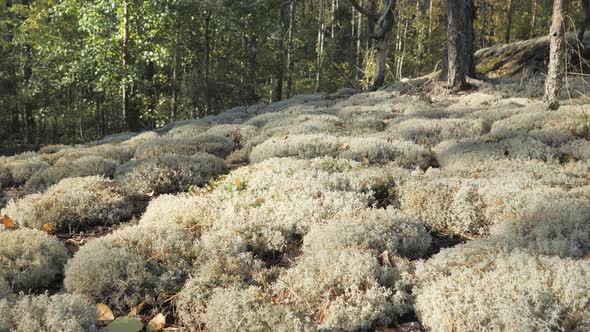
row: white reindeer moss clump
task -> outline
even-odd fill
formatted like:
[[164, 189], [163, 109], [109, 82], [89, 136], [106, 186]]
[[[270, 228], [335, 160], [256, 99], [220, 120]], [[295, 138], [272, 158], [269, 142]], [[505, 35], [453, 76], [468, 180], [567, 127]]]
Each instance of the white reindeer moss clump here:
[[39, 229], [46, 224], [51, 225], [54, 229], [59, 231], [92, 225], [103, 225], [116, 223], [131, 217], [135, 206], [133, 197], [121, 190], [115, 182], [101, 177], [85, 177], [81, 178], [71, 178], [65, 179], [47, 189], [44, 193], [29, 195], [11, 202], [2, 210], [0, 214], [7, 215], [21, 225], [32, 228]]
[[[66, 248], [56, 238], [38, 230], [22, 228], [23, 229], [0, 231], [0, 258], [0, 279], [7, 283], [4, 285], [12, 288], [14, 292], [22, 292], [34, 291], [50, 285], [63, 273], [64, 264], [68, 258]], [[0, 294], [4, 291], [0, 290]]]
[[208, 153], [223, 158], [230, 154], [235, 148], [235, 143], [231, 140], [225, 137], [214, 135], [199, 135], [192, 138], [183, 138], [179, 139], [169, 138], [159, 138], [146, 141], [139, 145], [135, 153], [135, 158], [140, 159], [147, 159], [157, 157], [166, 154], [172, 154], [189, 156], [201, 152]]
[[143, 160], [133, 160], [121, 166], [117, 171], [115, 178], [125, 187], [133, 192], [137, 192], [148, 193], [152, 192], [156, 194], [180, 192], [185, 191], [192, 186], [201, 186], [205, 184], [212, 178], [227, 172], [227, 167], [222, 159], [206, 153], [199, 153], [189, 156], [166, 154]]
[[82, 296], [67, 294], [59, 294], [51, 296], [44, 295], [34, 296], [21, 296], [13, 301], [4, 299], [0, 299], [0, 331], [68, 331], [77, 332], [98, 331], [96, 324], [97, 317], [96, 306], [89, 304]]
[[294, 267], [289, 268], [278, 274], [262, 268], [243, 255], [221, 260], [213, 259], [214, 264], [204, 265], [185, 286], [176, 303], [181, 321], [191, 331], [196, 331], [203, 326], [212, 331], [224, 331], [239, 324], [242, 329], [250, 331], [262, 331], [270, 329], [280, 331], [327, 330], [356, 331], [385, 326], [409, 310], [408, 295], [409, 285], [401, 279], [401, 275], [407, 273], [406, 264], [395, 259], [379, 262], [376, 255], [371, 251], [347, 248], [340, 251], [323, 251], [303, 256]]
[[255, 163], [275, 157], [293, 157], [301, 159], [311, 159], [319, 157], [340, 157], [366, 163], [380, 163], [395, 162], [401, 166], [410, 168], [417, 167], [426, 168], [430, 162], [430, 155], [427, 150], [415, 144], [405, 141], [388, 141], [383, 139], [363, 137], [342, 138], [328, 135], [318, 134], [316, 135], [296, 135], [283, 138], [272, 138], [257, 146], [251, 151], [250, 160]]
[[390, 254], [395, 254], [410, 258], [420, 258], [425, 254], [430, 245], [430, 236], [418, 221], [404, 215], [393, 209], [366, 209], [350, 214], [343, 214], [328, 223], [313, 225], [310, 230], [304, 238], [304, 253], [311, 254], [324, 250], [335, 251], [347, 248], [369, 249], [375, 250], [378, 255], [386, 252]]
[[72, 160], [64, 161], [60, 160], [56, 161], [53, 167], [46, 168], [39, 171], [29, 178], [25, 185], [26, 191], [33, 192], [42, 191], [66, 178], [97, 176], [112, 177], [118, 165], [117, 161], [94, 155], [88, 155]]
[[429, 329], [436, 331], [475, 331], [488, 330], [523, 331], [587, 331], [590, 327], [590, 312], [587, 307], [590, 302], [590, 263], [586, 261], [577, 261], [555, 257], [534, 255], [521, 251], [506, 252], [487, 245], [483, 242], [474, 241], [451, 249], [444, 250], [424, 263], [418, 264], [415, 274], [418, 280], [413, 292], [416, 298], [414, 307], [421, 322]]
[[393, 319], [407, 312], [410, 308], [406, 300], [408, 295], [406, 285], [400, 280], [400, 272], [397, 267], [386, 264], [381, 265], [376, 256], [369, 251], [354, 249], [344, 249], [337, 251], [321, 251], [310, 255], [306, 255], [292, 268], [288, 269], [279, 276], [273, 287], [273, 292], [278, 296], [278, 301], [294, 307], [295, 311], [305, 312], [320, 330], [333, 330], [350, 331], [365, 330], [389, 324]]
[[39, 172], [51, 166], [47, 163], [34, 155], [32, 157], [24, 159], [12, 159], [0, 160], [0, 188], [6, 188], [12, 186], [19, 186], [23, 184], [32, 176], [37, 172]]
[[199, 248], [194, 244], [195, 239], [186, 229], [173, 225], [162, 226], [134, 226], [125, 228], [90, 242], [81, 248], [66, 266], [64, 285], [68, 292], [82, 295], [96, 302], [105, 303], [117, 309], [122, 310], [139, 304], [144, 301], [152, 304], [158, 301], [158, 296], [171, 291], [183, 283], [186, 278], [193, 259], [197, 258]]

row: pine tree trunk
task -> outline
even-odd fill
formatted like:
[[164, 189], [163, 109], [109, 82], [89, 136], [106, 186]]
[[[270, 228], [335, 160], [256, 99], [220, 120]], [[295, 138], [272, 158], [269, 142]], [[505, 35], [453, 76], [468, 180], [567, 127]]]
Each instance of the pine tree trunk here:
[[465, 47], [463, 51], [465, 59], [466, 76], [476, 79], [475, 47], [475, 33], [474, 24], [476, 13], [476, 9], [475, 5], [474, 0], [465, 0], [464, 21], [464, 43]]
[[129, 76], [130, 59], [129, 42], [130, 38], [129, 33], [129, 20], [130, 16], [129, 9], [129, 0], [125, 0], [123, 4], [123, 45], [122, 49], [123, 61], [123, 69], [124, 77], [122, 87], [122, 110], [125, 120], [126, 128], [131, 131], [137, 131], [140, 129], [139, 120], [139, 115], [136, 109], [130, 105], [130, 95], [131, 89], [128, 82]]
[[[531, 40], [533, 37], [534, 39], [536, 26], [537, 16], [537, 11], [538, 5], [537, 0], [531, 0], [531, 11], [530, 32], [530, 36]], [[587, 0], [583, 0], [581, 1], [585, 1]]]
[[590, 0], [581, 0], [581, 11], [580, 15], [581, 17], [580, 22], [578, 25], [578, 34], [577, 38], [581, 45], [583, 46], [584, 34], [587, 27], [590, 23]]
[[369, 90], [374, 91], [382, 87], [385, 81], [385, 76], [387, 61], [387, 49], [389, 36], [394, 24], [394, 15], [396, 3], [396, 0], [389, 0], [388, 4], [377, 23], [377, 32], [374, 37], [376, 40], [375, 46], [376, 50], [376, 67], [372, 85]]
[[288, 99], [293, 95], [293, 79], [294, 57], [294, 37], [296, 9], [296, 0], [290, 0], [289, 19], [288, 45], [287, 64], [287, 82], [286, 86]]
[[545, 92], [543, 100], [547, 108], [551, 110], [557, 110], [559, 107], [559, 97], [565, 69], [565, 63], [566, 43], [564, 37], [565, 33], [564, 28], [564, 21], [563, 12], [564, 6], [567, 0], [554, 0], [553, 7], [552, 23], [550, 30], [550, 44], [549, 67], [545, 85]]
[[447, 4], [446, 8], [448, 24], [447, 25], [447, 79], [450, 90], [459, 91], [466, 88], [466, 67], [464, 49], [465, 44], [463, 39], [465, 35], [463, 30], [465, 15], [465, 0], [447, 0]]
[[507, 0], [506, 5], [506, 27], [504, 41], [505, 43], [509, 43], [511, 39], [512, 19], [512, 14], [513, 16], [512, 9], [512, 0]]

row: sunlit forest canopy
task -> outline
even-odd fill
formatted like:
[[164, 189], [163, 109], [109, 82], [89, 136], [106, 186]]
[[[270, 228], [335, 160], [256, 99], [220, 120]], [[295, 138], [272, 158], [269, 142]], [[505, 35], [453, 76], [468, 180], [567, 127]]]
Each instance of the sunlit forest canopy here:
[[[317, 92], [332, 92], [342, 87], [364, 89], [370, 85], [375, 65], [375, 22], [354, 8], [353, 2], [379, 16], [386, 2], [373, 0], [350, 1], [346, 0], [231, 0], [108, 0], [55, 0], [23, 1], [1, 0], [0, 8], [0, 131], [5, 142], [31, 144], [85, 142], [123, 131], [138, 131], [160, 127], [172, 121], [207, 116], [235, 106], [277, 101], [297, 94]], [[405, 78], [421, 76], [442, 68], [446, 40], [446, 17], [444, 0], [400, 0], [396, 2], [393, 26], [387, 39], [386, 84]], [[552, 0], [476, 0], [475, 49], [549, 34]], [[572, 31], [579, 15], [579, 1], [571, 1], [566, 8], [566, 23]]]

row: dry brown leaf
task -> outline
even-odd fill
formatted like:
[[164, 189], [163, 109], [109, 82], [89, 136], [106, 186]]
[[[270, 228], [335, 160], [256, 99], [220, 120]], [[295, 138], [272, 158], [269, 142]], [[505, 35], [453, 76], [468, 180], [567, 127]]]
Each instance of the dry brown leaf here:
[[236, 180], [236, 189], [237, 191], [241, 191], [241, 190], [245, 189], [245, 187], [241, 180], [239, 178], [237, 179]]
[[49, 234], [53, 234], [55, 231], [54, 226], [52, 224], [46, 223], [42, 225], [41, 229], [47, 233]]
[[148, 332], [154, 332], [162, 330], [165, 327], [166, 323], [166, 315], [165, 317], [162, 313], [158, 313], [148, 324], [147, 329]]
[[114, 320], [115, 318], [113, 313], [109, 307], [105, 304], [100, 303], [96, 305], [98, 317], [97, 321], [101, 322], [109, 322]]
[[365, 156], [362, 160], [362, 164], [366, 166], [367, 165], [369, 164], [369, 161]]
[[14, 229], [18, 228], [18, 224], [12, 219], [6, 215], [3, 215], [0, 221], [4, 226], [7, 229]]
[[340, 150], [348, 150], [349, 148], [349, 144], [345, 143], [340, 146]]

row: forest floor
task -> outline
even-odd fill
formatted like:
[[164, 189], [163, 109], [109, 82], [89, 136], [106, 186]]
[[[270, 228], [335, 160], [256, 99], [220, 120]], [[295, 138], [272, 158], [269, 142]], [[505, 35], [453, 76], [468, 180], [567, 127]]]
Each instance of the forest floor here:
[[377, 92], [361, 93], [346, 89], [327, 95], [301, 95], [278, 103], [235, 108], [212, 117], [176, 122], [154, 132], [118, 134], [83, 146], [47, 146], [36, 152], [0, 158], [0, 242], [0, 331], [32, 328], [40, 330], [92, 330], [108, 324], [114, 330], [122, 325], [130, 330], [186, 327], [190, 331], [282, 331], [347, 330], [412, 331], [485, 330], [528, 331], [551, 330], [586, 331], [590, 329], [590, 107], [587, 82], [570, 78], [559, 112], [547, 112], [539, 101], [543, 80], [532, 77], [471, 82], [472, 91], [449, 95], [441, 85], [424, 78], [397, 83]]

